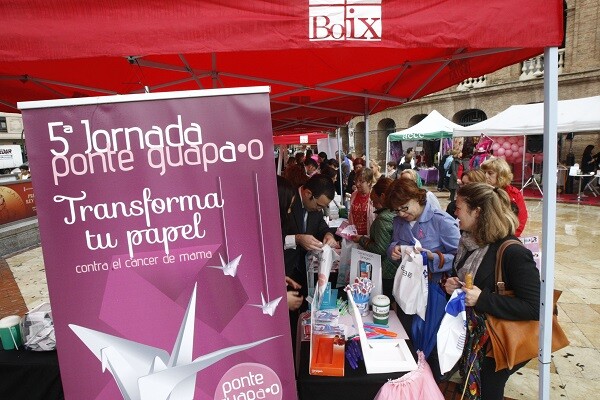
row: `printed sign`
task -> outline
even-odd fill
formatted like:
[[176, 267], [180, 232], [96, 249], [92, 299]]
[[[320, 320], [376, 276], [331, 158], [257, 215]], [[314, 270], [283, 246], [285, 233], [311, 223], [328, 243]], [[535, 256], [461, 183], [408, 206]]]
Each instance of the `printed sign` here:
[[41, 239], [55, 326], [61, 373], [66, 399], [223, 399], [254, 398], [277, 400], [296, 396], [285, 289], [281, 231], [273, 204], [277, 204], [268, 87], [201, 91], [20, 103], [28, 135], [28, 147], [32, 169], [36, 171], [35, 189]]
[[314, 41], [334, 40], [371, 41], [381, 41], [382, 31], [382, 23], [381, 0], [309, 0], [309, 40]]
[[16, 221], [36, 215], [35, 199], [31, 180], [25, 181], [13, 181], [0, 184], [0, 225], [7, 223]]

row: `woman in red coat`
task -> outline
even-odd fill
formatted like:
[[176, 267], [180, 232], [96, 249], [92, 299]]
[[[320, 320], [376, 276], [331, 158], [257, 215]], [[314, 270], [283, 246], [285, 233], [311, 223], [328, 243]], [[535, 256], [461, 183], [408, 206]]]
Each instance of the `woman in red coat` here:
[[521, 192], [516, 188], [510, 184], [512, 182], [513, 176], [511, 169], [508, 163], [502, 158], [491, 157], [481, 164], [481, 169], [486, 175], [486, 180], [488, 184], [505, 190], [508, 194], [514, 210], [518, 216], [519, 225], [515, 232], [515, 236], [520, 237], [527, 221], [528, 215], [524, 199]]

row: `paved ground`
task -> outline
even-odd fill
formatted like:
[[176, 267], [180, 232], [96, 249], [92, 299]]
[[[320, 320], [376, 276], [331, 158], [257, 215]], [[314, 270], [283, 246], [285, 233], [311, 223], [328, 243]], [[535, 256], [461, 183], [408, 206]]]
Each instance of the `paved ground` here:
[[[600, 398], [600, 208], [585, 205], [569, 204], [557, 204], [557, 235], [555, 275], [556, 287], [564, 291], [559, 303], [559, 319], [571, 342], [571, 346], [554, 353], [551, 377], [551, 399], [588, 400]], [[12, 314], [23, 314], [43, 301], [49, 301], [41, 248], [38, 247], [0, 261], [0, 318]], [[538, 399], [538, 376], [537, 363], [535, 359], [510, 379], [505, 393], [507, 397], [518, 399]], [[541, 235], [542, 204], [539, 200], [527, 200], [529, 219], [523, 236]], [[447, 193], [436, 193], [444, 207], [447, 203]]]

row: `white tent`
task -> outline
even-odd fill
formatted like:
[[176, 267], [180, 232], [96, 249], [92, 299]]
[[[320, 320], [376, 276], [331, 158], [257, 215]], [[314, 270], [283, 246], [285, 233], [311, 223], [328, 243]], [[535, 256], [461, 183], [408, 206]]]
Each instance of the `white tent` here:
[[[466, 127], [460, 126], [454, 130], [454, 136], [478, 136], [483, 133], [488, 136], [540, 135], [544, 133], [544, 103], [522, 105], [513, 105], [493, 117], [476, 124]], [[600, 96], [558, 101], [557, 132], [600, 131]]]
[[[390, 146], [390, 141], [405, 141], [432, 140], [446, 138], [451, 138], [455, 129], [463, 127], [447, 119], [434, 109], [422, 120], [420, 122], [409, 128], [390, 134], [387, 139], [386, 164], [389, 160]], [[441, 142], [440, 144], [440, 152], [441, 150]]]
[[426, 140], [448, 138], [452, 136], [454, 130], [463, 127], [447, 119], [434, 109], [425, 118], [415, 125], [409, 128], [393, 133], [388, 136], [388, 141], [413, 140]]

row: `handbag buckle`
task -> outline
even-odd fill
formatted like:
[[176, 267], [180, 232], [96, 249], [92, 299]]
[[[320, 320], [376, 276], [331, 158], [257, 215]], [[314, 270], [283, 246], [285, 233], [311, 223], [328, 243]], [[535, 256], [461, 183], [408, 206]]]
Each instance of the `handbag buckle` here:
[[497, 282], [497, 290], [498, 294], [503, 295], [504, 295], [506, 290], [505, 283], [506, 282]]

